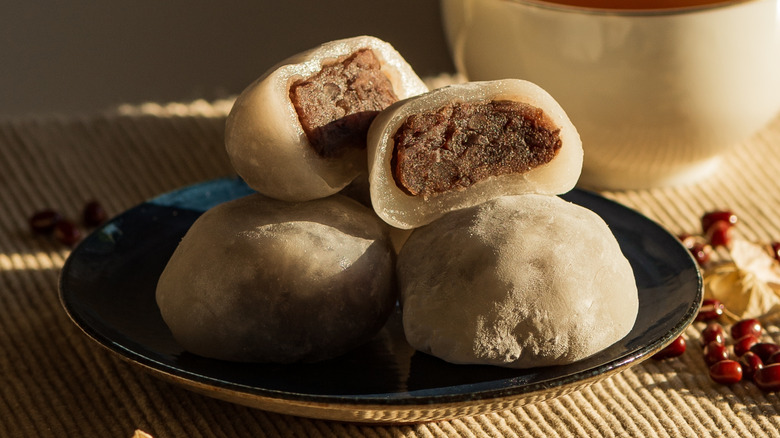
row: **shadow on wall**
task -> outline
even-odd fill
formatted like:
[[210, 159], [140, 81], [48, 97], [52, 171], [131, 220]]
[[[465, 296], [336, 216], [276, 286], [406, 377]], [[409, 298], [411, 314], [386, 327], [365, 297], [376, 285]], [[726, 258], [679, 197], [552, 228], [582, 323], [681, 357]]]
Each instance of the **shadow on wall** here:
[[334, 0], [323, 2], [313, 0], [189, 2], [183, 0], [118, 2], [38, 2], [0, 1], [0, 60], [0, 116], [46, 113], [88, 112], [110, 108], [122, 103], [185, 101], [200, 98], [213, 99], [236, 94], [273, 64], [293, 54], [329, 40], [366, 34], [376, 36], [393, 44], [422, 77], [453, 71], [441, 27], [438, 0], [400, 0], [386, 1]]

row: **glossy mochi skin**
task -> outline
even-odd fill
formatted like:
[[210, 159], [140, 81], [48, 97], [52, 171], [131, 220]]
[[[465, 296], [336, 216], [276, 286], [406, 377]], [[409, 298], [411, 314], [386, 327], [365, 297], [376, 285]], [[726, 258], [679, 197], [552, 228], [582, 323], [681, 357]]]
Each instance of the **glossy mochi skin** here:
[[391, 82], [395, 95], [401, 99], [425, 92], [427, 87], [402, 57], [390, 44], [373, 37], [362, 36], [329, 42], [308, 51], [292, 56], [273, 67], [244, 90], [236, 100], [226, 122], [226, 149], [235, 170], [252, 188], [267, 196], [286, 201], [301, 201], [321, 198], [338, 192], [366, 170], [366, 152], [362, 149], [353, 149], [339, 158], [324, 158], [319, 156], [310, 145], [290, 97], [290, 87], [294, 81], [307, 78], [317, 73], [327, 64], [362, 49], [370, 49], [379, 59], [382, 71]]
[[592, 211], [553, 196], [531, 194], [498, 198], [471, 208], [455, 211], [428, 225], [414, 230], [399, 254], [397, 270], [403, 309], [403, 325], [407, 339], [414, 348], [453, 363], [464, 364], [483, 364], [520, 368], [568, 364], [598, 352], [626, 336], [633, 326], [638, 313], [638, 293], [632, 269], [605, 222]]
[[[380, 113], [371, 125], [368, 135], [368, 159], [371, 202], [377, 214], [390, 225], [403, 229], [411, 229], [430, 223], [450, 211], [473, 206], [499, 196], [532, 193], [553, 195], [566, 193], [574, 187], [581, 172], [583, 156], [582, 144], [576, 129], [558, 103], [545, 91], [533, 83], [515, 79], [497, 81], [473, 82], [448, 86], [395, 103]], [[467, 188], [441, 193], [427, 198], [409, 195], [396, 185], [391, 164], [394, 147], [394, 135], [409, 116], [437, 109], [452, 101], [473, 102], [484, 102], [493, 100], [508, 100], [526, 103], [542, 110], [559, 130], [562, 146], [552, 161], [523, 173], [517, 173], [491, 177], [476, 183]]]
[[395, 254], [389, 241], [387, 226], [368, 209], [352, 199], [338, 195], [309, 202], [291, 203], [273, 200], [257, 193], [212, 207], [195, 222], [182, 240], [162, 273], [157, 286], [156, 299], [163, 318], [177, 340], [186, 350], [202, 356], [232, 361], [284, 363], [317, 361], [338, 356], [365, 342], [378, 332], [385, 323], [397, 301], [393, 272]]

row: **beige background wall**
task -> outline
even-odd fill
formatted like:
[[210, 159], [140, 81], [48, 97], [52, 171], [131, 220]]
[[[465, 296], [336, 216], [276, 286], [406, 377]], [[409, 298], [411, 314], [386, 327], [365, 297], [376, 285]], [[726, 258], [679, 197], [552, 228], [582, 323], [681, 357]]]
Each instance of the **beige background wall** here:
[[437, 0], [298, 0], [284, 1], [254, 0], [186, 1], [182, 0], [86, 1], [33, 1], [0, 0], [0, 116], [15, 116], [33, 113], [78, 113], [98, 111], [123, 103], [159, 102], [219, 98], [235, 94], [278, 60], [327, 40], [369, 33], [391, 42], [422, 76], [453, 70], [442, 33]]

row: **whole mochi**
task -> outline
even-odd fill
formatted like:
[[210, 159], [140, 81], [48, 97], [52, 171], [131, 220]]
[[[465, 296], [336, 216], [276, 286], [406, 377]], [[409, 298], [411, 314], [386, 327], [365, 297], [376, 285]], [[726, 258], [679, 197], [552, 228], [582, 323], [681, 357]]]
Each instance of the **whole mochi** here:
[[399, 254], [397, 270], [403, 310], [403, 326], [407, 340], [416, 349], [456, 364], [484, 364], [521, 368], [567, 364], [587, 357], [604, 349], [627, 335], [633, 326], [638, 312], [638, 294], [632, 269], [606, 223], [592, 211], [554, 196], [528, 194], [501, 197], [477, 206], [452, 212], [426, 226], [414, 230]]
[[370, 210], [352, 199], [339, 195], [308, 202], [288, 203], [253, 194], [212, 208], [199, 217], [183, 238], [162, 273], [157, 286], [156, 299], [163, 318], [179, 344], [190, 352], [207, 357], [233, 361], [274, 363], [313, 362], [338, 356], [367, 341], [381, 329], [395, 305], [397, 299], [394, 277], [395, 253], [389, 240], [387, 227]]

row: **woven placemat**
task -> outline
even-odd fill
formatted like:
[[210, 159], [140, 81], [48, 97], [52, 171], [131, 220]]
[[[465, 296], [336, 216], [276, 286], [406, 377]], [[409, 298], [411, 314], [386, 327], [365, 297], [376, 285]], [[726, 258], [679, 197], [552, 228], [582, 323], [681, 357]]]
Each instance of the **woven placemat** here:
[[[679, 359], [661, 362], [650, 360], [577, 392], [546, 402], [491, 414], [409, 426], [363, 426], [280, 415], [212, 399], [159, 380], [115, 357], [80, 332], [60, 307], [57, 290], [58, 274], [70, 250], [48, 238], [32, 236], [27, 220], [37, 209], [54, 208], [75, 219], [86, 201], [97, 198], [112, 216], [158, 194], [189, 184], [234, 174], [223, 147], [224, 123], [231, 101], [196, 102], [184, 104], [127, 106], [103, 115], [29, 118], [0, 121], [0, 377], [0, 437], [129, 437], [140, 430], [154, 437], [246, 437], [335, 436], [341, 437], [460, 436], [494, 437], [601, 436], [722, 436], [767, 437], [780, 435], [780, 399], [777, 394], [760, 392], [751, 382], [726, 386], [713, 383], [707, 376], [695, 327], [688, 328], [689, 351]], [[741, 217], [738, 233], [749, 240], [780, 240], [780, 178], [780, 117], [765, 129], [730, 153], [717, 173], [696, 186], [603, 194], [638, 210], [676, 233], [697, 229], [701, 212], [728, 206]], [[780, 342], [780, 327], [773, 321], [767, 328], [767, 336]]]

